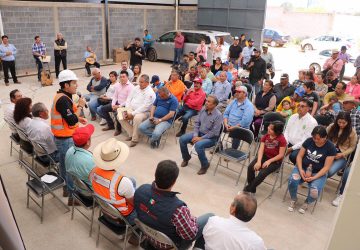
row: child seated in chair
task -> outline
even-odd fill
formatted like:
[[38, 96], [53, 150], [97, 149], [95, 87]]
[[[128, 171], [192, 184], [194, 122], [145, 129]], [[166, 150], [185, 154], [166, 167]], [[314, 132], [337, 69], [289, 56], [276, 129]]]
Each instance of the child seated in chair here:
[[[252, 161], [248, 167], [247, 176], [247, 184], [244, 188], [244, 191], [254, 193], [256, 193], [256, 187], [261, 184], [264, 179], [270, 174], [280, 168], [282, 160], [284, 157], [287, 143], [285, 138], [283, 134], [284, 124], [278, 121], [274, 121], [269, 124], [268, 129], [268, 133], [261, 138], [261, 142], [257, 157]], [[258, 172], [258, 175], [256, 176], [255, 172]]]

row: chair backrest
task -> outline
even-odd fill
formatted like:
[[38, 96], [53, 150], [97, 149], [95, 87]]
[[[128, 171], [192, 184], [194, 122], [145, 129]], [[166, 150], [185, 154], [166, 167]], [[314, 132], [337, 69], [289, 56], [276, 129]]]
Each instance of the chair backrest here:
[[251, 130], [239, 127], [236, 128], [230, 131], [229, 136], [231, 138], [235, 138], [245, 142], [251, 145], [254, 140], [254, 136], [252, 131]]
[[31, 143], [31, 142], [28, 137], [23, 130], [16, 126], [15, 127], [15, 128], [21, 140], [22, 139], [24, 141], [26, 141], [30, 143]]
[[125, 223], [129, 225], [129, 223], [122, 214], [121, 214], [119, 210], [118, 210], [112, 205], [104, 200], [99, 196], [96, 193], [94, 196], [96, 202], [101, 208], [105, 213], [115, 218], [123, 220]]
[[38, 156], [48, 155], [48, 153], [44, 147], [40, 144], [36, 142], [32, 141], [30, 141], [33, 147], [35, 154]]
[[87, 184], [82, 180], [75, 175], [71, 173], [67, 172], [71, 177], [73, 181], [76, 191], [80, 193], [82, 195], [86, 197], [91, 197], [93, 196], [93, 192]]
[[174, 249], [178, 249], [177, 248], [175, 244], [168, 236], [163, 233], [152, 228], [148, 226], [142, 222], [137, 218], [136, 217], [135, 222], [136, 224], [145, 235], [150, 238], [159, 243], [169, 245], [173, 247]]

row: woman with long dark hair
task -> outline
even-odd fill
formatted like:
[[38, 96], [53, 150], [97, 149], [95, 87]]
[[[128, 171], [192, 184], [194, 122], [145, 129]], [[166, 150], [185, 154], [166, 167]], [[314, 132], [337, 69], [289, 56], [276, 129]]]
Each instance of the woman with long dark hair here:
[[322, 126], [316, 126], [311, 133], [311, 137], [305, 140], [296, 158], [296, 164], [288, 180], [288, 187], [291, 198], [290, 204], [288, 208], [288, 212], [293, 212], [295, 208], [297, 200], [297, 192], [298, 186], [304, 182], [308, 182], [308, 194], [304, 203], [298, 211], [303, 214], [304, 214], [310, 204], [317, 200], [325, 185], [327, 174], [333, 162], [336, 153], [336, 149], [333, 143], [329, 140], [328, 140], [326, 128]]
[[25, 97], [18, 100], [15, 105], [14, 114], [14, 120], [17, 126], [21, 129], [26, 133], [26, 130], [30, 121], [31, 121], [32, 116], [31, 114], [32, 102], [31, 98]]
[[335, 144], [337, 151], [334, 162], [333, 162], [328, 173], [328, 178], [332, 176], [340, 170], [346, 166], [347, 158], [356, 148], [357, 140], [357, 135], [355, 129], [352, 127], [350, 113], [342, 111], [337, 115], [334, 123], [329, 125], [327, 128], [328, 135], [328, 139]]

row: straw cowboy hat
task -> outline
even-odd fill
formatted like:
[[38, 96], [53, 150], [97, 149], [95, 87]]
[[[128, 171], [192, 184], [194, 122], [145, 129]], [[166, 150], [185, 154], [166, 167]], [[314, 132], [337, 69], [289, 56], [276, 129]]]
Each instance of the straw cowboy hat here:
[[96, 166], [104, 170], [117, 170], [119, 169], [121, 164], [125, 162], [128, 157], [129, 153], [129, 147], [124, 143], [119, 141], [114, 138], [111, 138], [101, 143], [96, 146], [93, 152], [93, 155]]

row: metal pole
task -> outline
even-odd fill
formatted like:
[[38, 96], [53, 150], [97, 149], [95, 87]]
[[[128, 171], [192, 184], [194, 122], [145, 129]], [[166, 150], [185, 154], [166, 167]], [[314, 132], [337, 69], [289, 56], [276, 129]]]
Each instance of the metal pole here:
[[108, 0], [106, 0], [104, 1], [105, 7], [105, 41], [106, 55], [106, 59], [110, 58], [109, 57], [109, 26], [108, 28], [109, 22], [109, 17], [108, 4]]
[[178, 17], [179, 3], [178, 5], [179, 1], [178, 3], [179, 0], [175, 0], [175, 11], [176, 11], [175, 15], [176, 13], [175, 18], [175, 30], [178, 30]]

